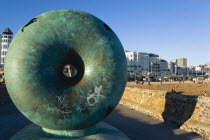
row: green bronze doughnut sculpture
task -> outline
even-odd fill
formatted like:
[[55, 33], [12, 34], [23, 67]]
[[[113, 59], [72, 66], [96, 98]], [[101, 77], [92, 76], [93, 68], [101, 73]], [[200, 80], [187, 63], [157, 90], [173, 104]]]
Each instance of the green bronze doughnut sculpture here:
[[[101, 121], [111, 113], [121, 99], [126, 84], [127, 72], [127, 64], [125, 54], [122, 46], [118, 38], [111, 28], [102, 21], [94, 16], [81, 11], [65, 9], [67, 10], [58, 10], [47, 12], [36, 17], [31, 20], [24, 26], [20, 29], [14, 38], [9, 48], [6, 56], [5, 69], [5, 80], [7, 89], [12, 100], [17, 107], [27, 118], [40, 126], [47, 131], [59, 131], [58, 132], [92, 128], [96, 124]], [[77, 73], [72, 76], [66, 76], [63, 72], [66, 65], [75, 67]]]

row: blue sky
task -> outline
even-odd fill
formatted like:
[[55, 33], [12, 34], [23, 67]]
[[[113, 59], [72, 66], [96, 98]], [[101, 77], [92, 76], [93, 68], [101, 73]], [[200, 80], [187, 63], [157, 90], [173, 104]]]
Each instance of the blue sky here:
[[62, 9], [75, 9], [84, 11], [93, 14], [108, 24], [114, 31], [117, 34], [126, 50], [135, 51], [154, 53], [159, 54], [161, 58], [169, 61], [176, 58], [188, 58], [188, 65], [195, 65], [204, 64], [210, 61], [210, 0], [30, 0], [2, 0], [0, 3], [1, 10], [0, 19], [0, 31], [3, 31], [7, 26], [15, 33], [27, 22], [34, 17], [40, 14], [51, 10]]

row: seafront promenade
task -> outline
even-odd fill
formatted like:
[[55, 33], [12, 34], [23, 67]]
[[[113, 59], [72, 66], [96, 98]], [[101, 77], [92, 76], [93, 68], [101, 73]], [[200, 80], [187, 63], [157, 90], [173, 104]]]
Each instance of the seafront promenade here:
[[[118, 129], [128, 136], [131, 140], [155, 140], [153, 139], [160, 140], [191, 140], [189, 139], [198, 140], [205, 140], [196, 134], [188, 132], [177, 128], [169, 123], [166, 123], [157, 119], [131, 109], [122, 105], [118, 105], [117, 107], [104, 121]], [[0, 134], [0, 140], [7, 140], [15, 134], [20, 130], [26, 126], [32, 123], [19, 112], [12, 102], [2, 105], [0, 105], [0, 127], [1, 125]]]
[[[123, 104], [119, 104], [115, 110], [105, 119], [105, 122], [115, 127], [124, 133], [132, 140], [140, 140], [138, 139], [147, 140], [155, 140], [153, 139], [162, 140], [178, 140], [176, 139], [183, 140], [191, 140], [189, 139], [198, 140], [204, 140], [201, 137], [193, 132], [188, 132], [184, 130], [178, 128], [170, 123], [166, 121], [160, 120], [145, 113], [140, 112], [128, 107], [124, 106]], [[7, 91], [4, 84], [0, 84], [0, 93], [4, 99], [4, 103], [0, 105], [0, 126], [2, 126], [0, 132], [0, 140], [7, 140], [16, 133], [27, 125], [33, 123], [23, 116], [14, 105], [7, 95]], [[170, 86], [176, 86], [180, 87], [185, 86], [196, 86], [201, 87], [209, 83], [201, 84], [184, 83], [180, 84], [176, 82], [164, 82], [162, 86], [160, 83], [155, 82], [150, 85], [138, 85], [134, 82], [127, 82], [127, 88], [137, 87], [139, 90], [148, 89], [154, 89], [158, 88], [158, 87], [162, 89], [167, 87], [170, 88]], [[132, 97], [135, 98], [137, 97]]]

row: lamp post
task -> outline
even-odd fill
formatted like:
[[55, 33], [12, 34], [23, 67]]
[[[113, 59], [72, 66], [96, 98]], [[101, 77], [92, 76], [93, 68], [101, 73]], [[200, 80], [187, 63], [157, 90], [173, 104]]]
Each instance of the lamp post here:
[[151, 61], [150, 65], [151, 69], [151, 73], [149, 73], [149, 76], [148, 79], [149, 77], [148, 81], [148, 85], [150, 85], [150, 75], [152, 72], [152, 67], [153, 63]]
[[136, 71], [135, 74], [135, 82], [137, 82], [136, 75]]
[[150, 65], [151, 69], [151, 74], [152, 72], [152, 68], [153, 64], [152, 61]]

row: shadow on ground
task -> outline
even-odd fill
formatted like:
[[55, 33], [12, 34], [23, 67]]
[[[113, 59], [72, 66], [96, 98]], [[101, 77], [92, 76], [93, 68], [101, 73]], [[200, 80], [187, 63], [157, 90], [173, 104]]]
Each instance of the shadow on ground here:
[[25, 117], [19, 111], [11, 101], [5, 104], [0, 105], [0, 140], [7, 140], [11, 137], [17, 132], [27, 125], [33, 123], [30, 121]]
[[163, 119], [167, 122], [171, 122], [173, 124], [178, 128], [183, 125], [186, 121], [190, 119], [194, 111], [197, 101], [198, 96], [185, 95], [178, 93], [167, 92], [165, 98], [165, 108], [163, 113], [162, 114]]
[[[154, 118], [148, 116], [142, 113], [132, 110], [131, 109], [121, 105], [118, 105], [116, 109], [105, 119], [105, 122], [117, 128], [123, 132], [125, 134], [132, 140], [140, 140], [138, 139], [145, 140], [187, 140], [191, 139], [200, 138], [199, 136], [193, 133], [189, 133], [185, 131], [178, 129], [170, 124], [168, 123], [162, 122]], [[0, 127], [1, 125], [0, 134], [0, 140], [7, 140], [27, 125], [31, 124], [31, 121], [30, 121], [21, 114], [17, 109], [12, 102], [2, 105], [0, 105]]]
[[109, 117], [105, 119], [105, 123], [106, 122], [122, 131], [124, 133], [132, 140], [182, 140], [199, 139], [199, 140], [203, 139], [200, 136], [194, 133], [190, 133], [180, 129], [178, 129], [173, 125], [169, 123], [165, 122], [162, 122], [152, 117], [150, 117], [142, 113], [138, 112], [135, 111], [121, 105], [117, 105], [119, 106], [111, 113]]

